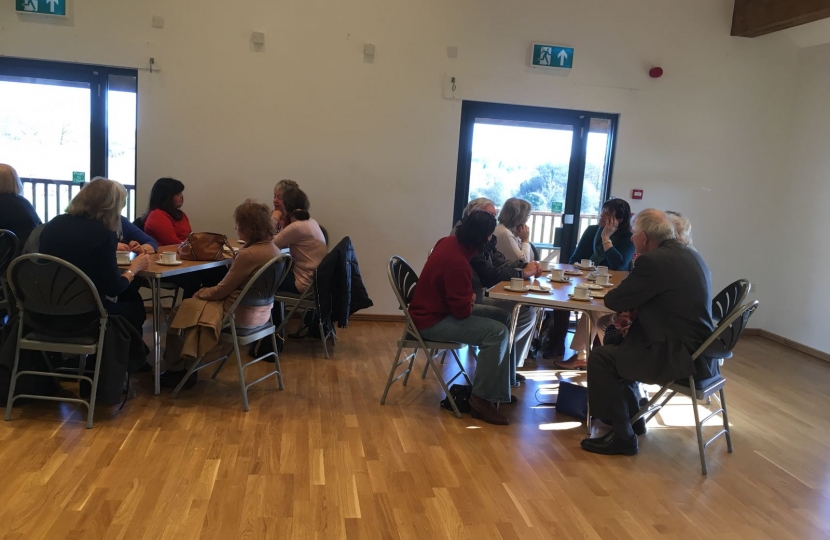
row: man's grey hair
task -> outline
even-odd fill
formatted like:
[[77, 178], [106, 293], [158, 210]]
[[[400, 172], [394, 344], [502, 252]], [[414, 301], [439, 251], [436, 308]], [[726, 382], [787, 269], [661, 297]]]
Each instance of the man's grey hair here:
[[478, 211], [483, 211], [486, 206], [491, 205], [495, 206], [495, 203], [491, 200], [487, 198], [482, 197], [470, 201], [464, 210], [462, 214], [462, 219], [467, 217], [471, 213]]
[[673, 223], [664, 212], [656, 209], [645, 209], [637, 214], [634, 218], [632, 226], [634, 232], [642, 232], [647, 236], [649, 240], [658, 244], [670, 239], [675, 239], [676, 235]]

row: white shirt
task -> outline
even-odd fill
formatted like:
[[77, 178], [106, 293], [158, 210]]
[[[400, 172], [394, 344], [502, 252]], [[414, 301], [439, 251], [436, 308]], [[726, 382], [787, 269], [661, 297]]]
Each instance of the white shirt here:
[[505, 227], [503, 224], [499, 223], [494, 232], [497, 239], [496, 249], [502, 253], [507, 260], [512, 262], [516, 261], [529, 262], [532, 260], [532, 250], [530, 242], [522, 242], [517, 235]]

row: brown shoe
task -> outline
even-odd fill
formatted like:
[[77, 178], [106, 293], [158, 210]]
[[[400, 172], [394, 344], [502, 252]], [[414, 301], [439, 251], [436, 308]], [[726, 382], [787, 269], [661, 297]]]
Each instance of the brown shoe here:
[[572, 370], [587, 370], [587, 360], [579, 358], [577, 353], [567, 360], [559, 360], [553, 362], [555, 366], [561, 369]]
[[490, 402], [473, 394], [470, 398], [469, 402], [471, 409], [471, 414], [472, 418], [480, 419], [488, 423], [496, 425], [509, 425], [509, 420], [495, 408], [495, 406]]

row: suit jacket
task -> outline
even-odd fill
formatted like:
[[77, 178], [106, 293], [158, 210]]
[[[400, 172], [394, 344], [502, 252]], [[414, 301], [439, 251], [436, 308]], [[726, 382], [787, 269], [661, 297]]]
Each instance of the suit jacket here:
[[637, 318], [631, 326], [626, 337], [615, 351], [618, 373], [626, 379], [660, 384], [696, 374], [691, 355], [714, 331], [711, 313], [711, 279], [708, 267], [697, 252], [671, 239], [654, 250], [637, 258], [634, 268], [630, 275], [605, 297], [605, 305], [615, 311], [637, 310]]

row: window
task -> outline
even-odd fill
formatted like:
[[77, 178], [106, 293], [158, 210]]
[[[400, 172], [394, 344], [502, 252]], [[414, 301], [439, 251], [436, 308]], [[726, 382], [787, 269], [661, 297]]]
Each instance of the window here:
[[458, 221], [467, 202], [479, 197], [491, 198], [499, 209], [508, 198], [517, 197], [528, 201], [534, 206], [529, 222], [531, 240], [542, 252], [542, 258], [552, 250], [562, 250], [562, 260], [568, 259], [581, 235], [589, 225], [597, 224], [600, 209], [610, 190], [610, 174], [617, 116], [608, 114], [464, 101], [462, 112], [454, 220]]
[[0, 58], [0, 162], [14, 166], [24, 183], [24, 194], [44, 222], [63, 212], [71, 199], [81, 189], [81, 184], [96, 176], [104, 176], [120, 182], [128, 189], [128, 203], [123, 214], [132, 220], [135, 216], [137, 72], [133, 70], [17, 59]]

